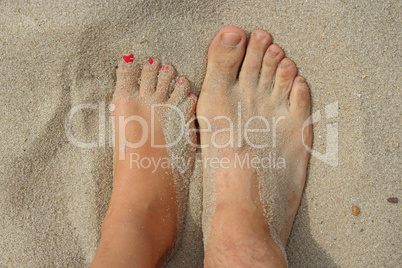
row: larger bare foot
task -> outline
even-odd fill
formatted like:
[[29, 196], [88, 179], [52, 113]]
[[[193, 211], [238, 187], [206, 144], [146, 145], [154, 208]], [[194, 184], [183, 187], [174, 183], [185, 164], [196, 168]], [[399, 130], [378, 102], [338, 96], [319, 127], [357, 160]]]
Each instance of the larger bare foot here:
[[212, 42], [209, 49], [207, 72], [197, 107], [197, 115], [200, 126], [204, 171], [204, 210], [203, 223], [205, 243], [205, 267], [286, 267], [286, 259], [283, 251], [285, 247], [299, 206], [304, 185], [309, 154], [304, 145], [311, 146], [312, 140], [312, 127], [309, 123], [310, 107], [309, 89], [304, 79], [296, 75], [297, 71], [295, 64], [289, 59], [284, 57], [284, 53], [280, 47], [271, 43], [271, 36], [265, 31], [257, 30], [252, 33], [246, 50], [246, 35], [240, 28], [228, 26], [220, 31]]
[[[171, 108], [176, 114], [182, 107], [181, 128], [194, 116], [195, 111], [196, 99], [194, 95], [188, 95], [190, 88], [189, 82], [184, 78], [179, 78], [171, 95], [169, 95], [170, 84], [175, 77], [175, 69], [169, 65], [162, 66], [159, 60], [150, 59], [142, 69], [133, 59], [133, 55], [127, 56], [119, 64], [117, 71], [117, 84], [114, 96], [115, 147], [114, 164], [114, 185], [109, 209], [102, 225], [102, 235], [97, 254], [92, 264], [93, 267], [159, 267], [164, 263], [171, 253], [179, 232], [184, 199], [186, 195], [186, 176], [192, 167], [195, 151], [185, 138], [178, 140], [177, 145], [166, 148], [167, 115]], [[175, 151], [175, 146], [189, 145], [179, 148], [181, 159], [185, 161], [184, 165], [179, 165], [172, 160], [172, 155]], [[195, 133], [186, 132], [192, 143], [196, 141]]]

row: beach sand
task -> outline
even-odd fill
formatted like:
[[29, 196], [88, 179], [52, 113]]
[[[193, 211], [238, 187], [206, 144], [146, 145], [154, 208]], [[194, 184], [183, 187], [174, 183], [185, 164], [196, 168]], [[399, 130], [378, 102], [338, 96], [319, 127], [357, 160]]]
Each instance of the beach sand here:
[[[401, 105], [401, 81], [398, 77], [401, 71], [401, 3], [397, 1], [370, 2], [366, 1], [235, 1], [141, 1], [130, 3], [114, 1], [40, 1], [28, 3], [21, 1], [2, 1], [0, 7], [0, 177], [0, 267], [87, 267], [93, 259], [100, 236], [100, 226], [107, 209], [112, 187], [112, 148], [109, 143], [109, 122], [107, 109], [115, 84], [115, 68], [122, 53], [131, 53], [144, 62], [151, 56], [174, 65], [179, 75], [185, 76], [192, 82], [192, 93], [198, 94], [204, 77], [208, 45], [220, 28], [230, 24], [243, 28], [248, 34], [255, 29], [267, 30], [295, 63], [310, 85], [312, 97], [312, 112], [322, 117], [316, 117], [314, 148], [315, 152], [310, 162], [306, 187], [287, 250], [289, 267], [401, 267], [401, 243], [400, 204], [387, 201], [389, 197], [401, 197], [400, 167]], [[198, 162], [191, 178], [189, 198], [181, 247], [166, 267], [202, 267], [203, 249], [201, 226], [202, 205], [201, 166]], [[88, 104], [86, 110], [75, 113], [71, 124], [74, 137], [81, 142], [92, 143], [94, 148], [79, 148], [66, 138], [65, 121], [72, 108], [83, 104]], [[360, 208], [360, 214], [354, 215], [352, 205]]]

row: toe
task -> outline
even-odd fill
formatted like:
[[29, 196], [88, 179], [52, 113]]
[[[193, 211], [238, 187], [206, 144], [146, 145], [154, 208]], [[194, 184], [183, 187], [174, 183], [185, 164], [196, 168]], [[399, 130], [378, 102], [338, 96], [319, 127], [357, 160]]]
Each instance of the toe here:
[[159, 70], [160, 68], [160, 62], [159, 60], [150, 58], [146, 64], [144, 65], [141, 76], [140, 95], [143, 96], [147, 96], [153, 94], [155, 91], [156, 86], [158, 79], [157, 80]]
[[268, 48], [264, 56], [259, 83], [258, 88], [262, 91], [267, 91], [268, 89], [269, 93], [272, 90], [273, 80], [276, 71], [279, 63], [282, 59], [284, 57], [284, 53], [282, 49], [277, 45], [273, 44], [268, 47]]
[[280, 63], [276, 71], [274, 86], [272, 96], [276, 102], [280, 102], [284, 104], [288, 104], [288, 98], [289, 94], [292, 84], [297, 72], [296, 66], [294, 62], [287, 58], [284, 58]]
[[[186, 121], [188, 121], [192, 119], [194, 119], [195, 115], [196, 106], [197, 102], [197, 97], [193, 94], [189, 94], [186, 100], [185, 99], [186, 104], [185, 102], [186, 117]], [[196, 122], [191, 122], [194, 123]]]
[[267, 49], [271, 42], [271, 36], [267, 32], [260, 30], [256, 30], [251, 34], [246, 53], [239, 77], [240, 88], [241, 86], [245, 89], [255, 89], [258, 84], [259, 77], [264, 55]]
[[188, 132], [188, 143], [191, 145], [195, 152], [196, 147], [198, 146], [197, 143], [197, 128], [195, 123], [196, 119], [195, 113], [196, 111], [197, 102], [197, 98], [194, 94], [190, 94], [187, 99], [185, 104], [186, 118], [187, 125], [188, 129], [187, 134]]
[[208, 56], [208, 60], [206, 76], [204, 84], [206, 89], [211, 90], [225, 90], [236, 82], [240, 66], [244, 56], [245, 51], [246, 35], [242, 29], [234, 26], [225, 26], [216, 36], [209, 47]]
[[173, 91], [167, 103], [173, 105], [178, 105], [181, 101], [187, 97], [190, 91], [190, 85], [189, 81], [185, 78], [184, 77], [180, 77], [177, 82]]
[[176, 74], [176, 72], [172, 65], [163, 65], [159, 73], [159, 76], [155, 93], [154, 94], [155, 98], [157, 102], [163, 102], [167, 100], [168, 99], [169, 91], [171, 83], [174, 78]]
[[139, 80], [141, 72], [140, 66], [134, 61], [134, 57], [131, 53], [130, 55], [123, 55], [122, 59], [119, 63], [116, 73], [117, 78], [116, 85], [116, 89], [114, 95], [114, 100], [123, 97], [129, 97], [134, 95], [139, 89]]
[[[197, 146], [197, 129], [195, 123], [196, 120], [195, 113], [196, 108], [197, 104], [197, 98], [194, 94], [190, 94], [183, 98], [182, 104], [181, 102], [180, 105], [180, 111], [182, 116], [180, 116], [180, 120], [185, 120], [181, 122], [185, 123], [184, 127], [185, 131], [181, 134], [179, 135], [183, 135], [186, 136], [186, 146], [190, 146], [190, 150], [194, 153]], [[182, 126], [178, 126], [179, 128]]]
[[310, 95], [309, 88], [304, 78], [298, 75], [295, 79], [291, 89], [289, 100], [290, 102], [290, 109], [291, 113], [302, 118], [303, 120], [309, 116], [310, 112]]

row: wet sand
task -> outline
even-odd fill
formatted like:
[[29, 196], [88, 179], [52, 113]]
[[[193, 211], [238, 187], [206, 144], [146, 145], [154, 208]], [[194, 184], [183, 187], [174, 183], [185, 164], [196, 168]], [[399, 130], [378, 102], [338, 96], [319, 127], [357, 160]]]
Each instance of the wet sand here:
[[[248, 33], [258, 28], [272, 33], [273, 39], [298, 66], [300, 74], [307, 78], [312, 94], [312, 112], [322, 116], [315, 124], [314, 150], [318, 152], [310, 161], [306, 188], [287, 250], [290, 267], [400, 267], [400, 204], [387, 201], [389, 197], [401, 197], [400, 168], [400, 121], [401, 83], [399, 78], [401, 51], [400, 19], [401, 5], [398, 1], [352, 3], [339, 1], [293, 1], [269, 2], [261, 0], [244, 2], [237, 1], [150, 1], [133, 3], [60, 1], [40, 3], [1, 2], [0, 7], [0, 104], [0, 266], [87, 266], [92, 260], [100, 237], [100, 225], [108, 206], [112, 184], [112, 149], [109, 145], [109, 133], [98, 126], [108, 127], [107, 109], [115, 84], [115, 68], [122, 53], [132, 53], [144, 62], [151, 56], [174, 65], [179, 75], [188, 77], [192, 84], [192, 93], [198, 94], [205, 72], [207, 47], [221, 27], [231, 24], [242, 28]], [[182, 245], [167, 267], [202, 267], [203, 251], [201, 224], [202, 206], [201, 167], [198, 163], [192, 176]], [[72, 108], [81, 104], [93, 104], [83, 112], [76, 113], [72, 121], [73, 134], [78, 141], [93, 143], [94, 148], [78, 148], [66, 138], [65, 119]], [[360, 214], [354, 215], [352, 205], [360, 208]], [[339, 146], [329, 147], [337, 140]]]

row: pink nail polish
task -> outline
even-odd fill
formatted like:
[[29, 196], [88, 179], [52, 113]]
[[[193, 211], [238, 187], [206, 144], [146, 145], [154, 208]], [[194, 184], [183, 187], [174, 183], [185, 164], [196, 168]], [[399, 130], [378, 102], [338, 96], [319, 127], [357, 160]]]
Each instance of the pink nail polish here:
[[183, 78], [179, 78], [178, 80], [178, 84], [181, 85], [184, 83], [184, 79]]
[[190, 94], [189, 96], [190, 98], [194, 98], [196, 96], [194, 94]]
[[128, 55], [123, 55], [123, 58], [127, 64], [128, 63], [133, 62], [134, 58], [134, 55], [132, 54]]
[[148, 60], [149, 64], [151, 64], [152, 65], [154, 61], [152, 58], [148, 58], [150, 59]]
[[169, 67], [165, 65], [163, 65], [162, 68], [163, 71], [167, 71]]

